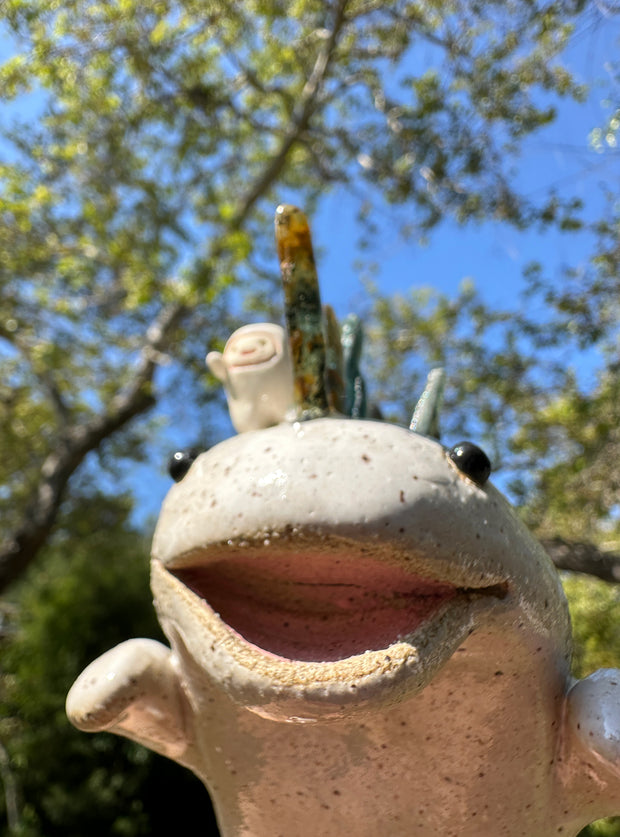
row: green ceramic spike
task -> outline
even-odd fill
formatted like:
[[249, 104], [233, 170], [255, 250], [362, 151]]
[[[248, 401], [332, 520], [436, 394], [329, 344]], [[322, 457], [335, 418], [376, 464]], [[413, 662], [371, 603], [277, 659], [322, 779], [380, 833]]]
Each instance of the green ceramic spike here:
[[330, 411], [344, 414], [344, 387], [343, 354], [339, 324], [333, 309], [330, 305], [323, 305], [323, 323], [326, 348], [326, 365], [325, 382], [327, 390], [327, 395]]
[[361, 321], [357, 315], [351, 314], [344, 320], [341, 332], [341, 339], [343, 354], [345, 381], [345, 414], [357, 418], [364, 418], [367, 413], [367, 404], [365, 383], [360, 371], [360, 360], [363, 343], [363, 329]]

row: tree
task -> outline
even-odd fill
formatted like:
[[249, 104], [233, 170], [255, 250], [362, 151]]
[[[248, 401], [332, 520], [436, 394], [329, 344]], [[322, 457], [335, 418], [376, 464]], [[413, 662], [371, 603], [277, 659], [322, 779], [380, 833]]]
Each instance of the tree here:
[[[339, 186], [358, 194], [360, 215], [372, 233], [372, 206], [381, 200], [401, 209], [405, 228], [428, 231], [449, 215], [463, 223], [493, 217], [517, 225], [574, 216], [575, 206], [533, 205], [511, 188], [508, 162], [526, 136], [554, 118], [554, 100], [582, 93], [559, 60], [580, 4], [556, 1], [428, 4], [350, 0], [282, 2], [259, 0], [244, 4], [119, 0], [113, 3], [13, 1], [4, 5], [4, 27], [16, 50], [0, 69], [0, 89], [11, 124], [3, 133], [0, 173], [3, 226], [0, 231], [1, 364], [0, 408], [6, 418], [0, 511], [5, 541], [0, 552], [0, 589], [21, 575], [47, 541], [76, 472], [87, 463], [96, 474], [92, 451], [104, 452], [104, 464], [141, 455], [149, 431], [142, 418], [160, 402], [173, 379], [176, 399], [195, 379], [206, 336], [218, 341], [229, 328], [232, 290], [251, 278], [250, 305], [271, 311], [271, 216], [277, 195], [292, 198], [311, 211], [325, 190]], [[421, 67], [420, 50], [433, 60]], [[19, 116], [9, 102], [21, 104]]]

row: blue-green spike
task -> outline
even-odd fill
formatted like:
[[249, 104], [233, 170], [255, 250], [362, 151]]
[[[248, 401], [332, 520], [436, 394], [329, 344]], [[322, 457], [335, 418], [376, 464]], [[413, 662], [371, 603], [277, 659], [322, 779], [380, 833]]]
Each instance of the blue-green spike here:
[[445, 383], [445, 370], [440, 367], [431, 370], [428, 374], [424, 390], [414, 410], [409, 429], [423, 435], [440, 439], [439, 422], [439, 416]]
[[341, 340], [343, 352], [345, 387], [345, 404], [344, 408], [345, 414], [357, 418], [364, 418], [367, 413], [366, 389], [364, 380], [360, 371], [360, 360], [363, 343], [363, 327], [358, 315], [352, 314], [345, 318], [341, 331]]
[[345, 414], [345, 408], [344, 404], [345, 396], [344, 390], [343, 353], [340, 329], [337, 318], [333, 309], [330, 305], [323, 305], [323, 324], [326, 354], [325, 382], [329, 407], [331, 412]]

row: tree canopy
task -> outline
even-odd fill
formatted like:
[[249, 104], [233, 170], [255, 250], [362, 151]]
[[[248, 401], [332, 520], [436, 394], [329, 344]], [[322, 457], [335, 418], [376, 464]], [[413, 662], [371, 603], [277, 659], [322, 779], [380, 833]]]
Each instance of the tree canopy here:
[[[130, 457], [140, 453], [144, 425], [133, 420], [151, 410], [174, 379], [176, 396], [195, 373], [207, 339], [220, 340], [229, 326], [233, 290], [243, 285], [249, 305], [264, 311], [272, 310], [273, 255], [271, 220], [274, 205], [286, 196], [310, 211], [328, 189], [347, 188], [357, 196], [360, 220], [372, 234], [373, 208], [382, 202], [399, 208], [404, 231], [429, 230], [447, 216], [466, 222], [496, 217], [521, 227], [536, 220], [568, 225], [577, 208], [550, 195], [537, 206], [514, 190], [509, 163], [525, 136], [552, 120], [558, 100], [583, 94], [559, 58], [580, 8], [572, 2], [516, 2], [382, 3], [364, 0], [228, 3], [159, 2], [65, 3], [15, 0], [4, 5], [3, 28], [15, 49], [0, 67], [0, 88], [6, 117], [0, 148], [0, 189], [3, 223], [0, 233], [2, 408], [8, 418], [0, 510], [5, 538], [0, 557], [0, 588], [21, 574], [50, 534], [70, 478], [92, 450], [105, 451], [111, 438]], [[175, 376], [158, 371], [169, 360]]]

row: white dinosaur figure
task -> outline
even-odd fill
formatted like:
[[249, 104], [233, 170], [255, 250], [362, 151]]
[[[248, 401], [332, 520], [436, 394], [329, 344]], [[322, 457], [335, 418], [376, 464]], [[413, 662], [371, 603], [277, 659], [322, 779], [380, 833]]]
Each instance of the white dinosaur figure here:
[[461, 444], [448, 451], [434, 440], [393, 425], [363, 420], [323, 418], [240, 434], [201, 454], [165, 500], [153, 542], [152, 585], [157, 613], [172, 648], [148, 640], [132, 639], [97, 659], [75, 682], [66, 702], [70, 720], [82, 730], [108, 730], [137, 740], [191, 768], [210, 789], [224, 837], [424, 837], [432, 833], [448, 837], [570, 837], [595, 818], [620, 813], [620, 671], [605, 670], [575, 684], [570, 675], [570, 624], [555, 568], [488, 479], [488, 461], [479, 449]]

